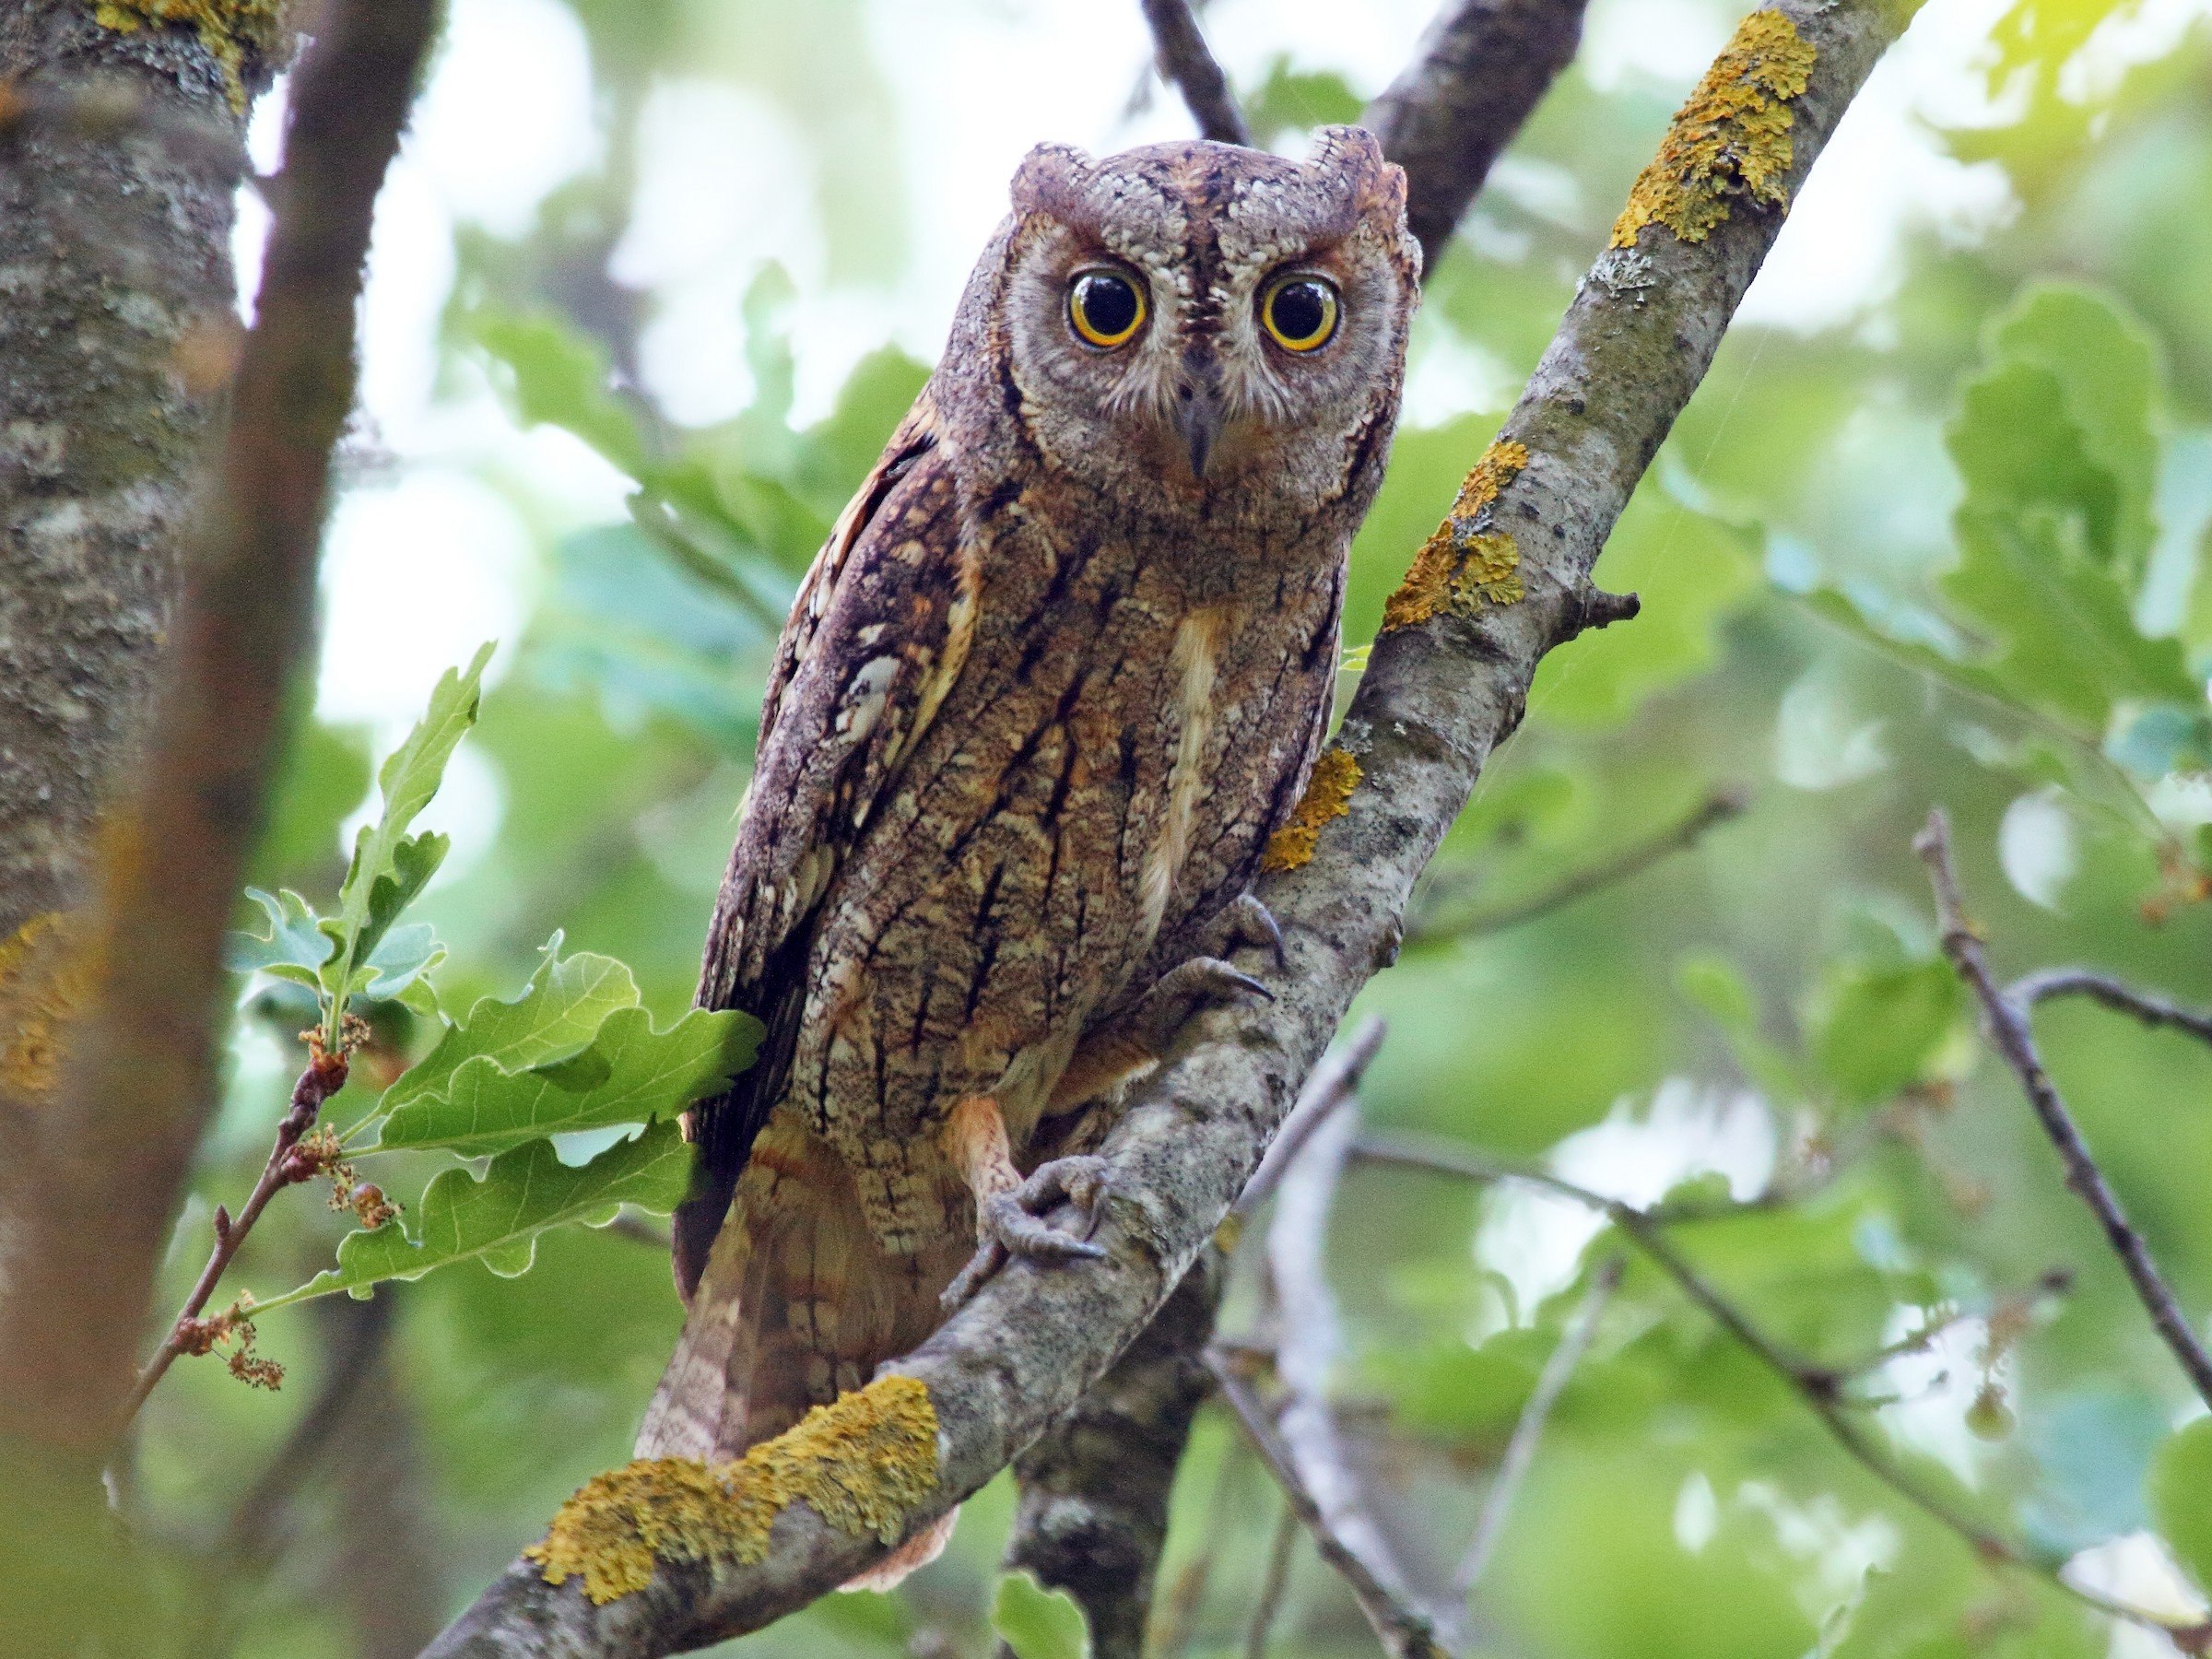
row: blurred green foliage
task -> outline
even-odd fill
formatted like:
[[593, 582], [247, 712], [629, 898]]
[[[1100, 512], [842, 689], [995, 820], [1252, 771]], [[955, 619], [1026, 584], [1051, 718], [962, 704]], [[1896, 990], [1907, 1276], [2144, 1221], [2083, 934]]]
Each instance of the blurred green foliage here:
[[[1614, 1182], [1725, 1168], [1805, 1192], [1794, 1204], [1680, 1230], [1699, 1267], [1779, 1341], [1855, 1375], [1866, 1431], [1957, 1502], [2040, 1548], [2066, 1553], [2161, 1533], [2180, 1572], [2212, 1589], [2212, 1440], [1941, 962], [1912, 834], [1934, 802], [1954, 812], [1971, 905], [2004, 972], [2077, 959], [2212, 1004], [2212, 911], [2200, 902], [2211, 814], [2212, 182], [2212, 36], [2109, 0], [2018, 0], [1965, 53], [1991, 102], [1950, 126], [1915, 116], [1938, 161], [1995, 169], [2011, 208], [1971, 235], [1906, 222], [1892, 285], [1818, 328], [1738, 327], [1621, 522], [1599, 572], [1644, 613], [1557, 653], [1430, 877], [1441, 915], [1502, 907], [1630, 848], [1724, 783], [1747, 788], [1751, 810], [1653, 869], [1520, 926], [1414, 952], [1361, 998], [1392, 1025], [1364, 1096], [1369, 1117]], [[638, 325], [653, 305], [605, 276], [637, 179], [639, 112], [665, 77], [715, 79], [768, 100], [807, 157], [831, 284], [865, 287], [901, 269], [933, 182], [904, 168], [873, 14], [860, 4], [572, 0], [590, 45], [606, 147], [519, 240], [466, 232], [443, 342], [449, 364], [488, 368], [521, 421], [563, 427], [630, 480], [628, 517], [541, 538], [529, 621], [470, 741], [499, 782], [497, 826], [418, 903], [451, 952], [436, 981], [449, 1011], [555, 971], [545, 936], [628, 965], [638, 1028], [665, 1033], [683, 1012], [748, 762], [768, 648], [798, 575], [926, 371], [890, 347], [862, 358], [826, 418], [796, 419], [791, 282], [772, 265], [752, 274], [744, 310], [752, 406], [715, 427], [676, 425], [634, 384]], [[615, 1230], [547, 1231], [531, 1274], [509, 1282], [465, 1265], [384, 1292], [377, 1371], [357, 1366], [359, 1303], [269, 1315], [260, 1338], [294, 1373], [274, 1400], [186, 1361], [148, 1407], [133, 1495], [162, 1538], [224, 1540], [318, 1399], [358, 1383], [347, 1426], [305, 1466], [366, 1469], [413, 1531], [399, 1538], [329, 1475], [298, 1480], [285, 1536], [220, 1568], [205, 1542], [177, 1544], [179, 1598], [213, 1606], [195, 1652], [305, 1655], [406, 1652], [392, 1621], [437, 1622], [468, 1597], [589, 1473], [619, 1461], [679, 1320], [662, 1253]], [[1484, 1585], [1480, 1652], [1533, 1658], [2101, 1656], [2109, 1630], [2048, 1584], [2004, 1575], [1842, 1456], [1794, 1396], [1656, 1273], [1635, 1261], [1554, 1415]], [[1402, 1492], [1401, 1529], [1448, 1571], [1518, 1415], [1599, 1256], [1520, 1194], [1355, 1167], [1330, 1241], [1348, 1321], [1340, 1398]], [[1683, 87], [1632, 68], [1602, 91], [1577, 67], [1555, 89], [1430, 282], [1415, 346], [1415, 382], [1514, 385], [1534, 362]], [[2038, 1017], [2053, 1071], [2188, 1308], [2212, 1311], [2210, 1055], [2087, 1006]], [[1065, 1650], [1050, 1605], [994, 1568], [1011, 1511], [1003, 1481], [971, 1503], [952, 1550], [892, 1597], [836, 1596], [751, 1641], [764, 1654], [982, 1653], [999, 1629], [1027, 1655]], [[1186, 1653], [1238, 1651], [1277, 1511], [1262, 1475], [1209, 1407], [1179, 1486], [1164, 1583]], [[1347, 638], [1359, 642], [1504, 408], [1425, 395], [1354, 556]], [[312, 725], [294, 746], [258, 882], [329, 891], [369, 774], [360, 735]], [[252, 1018], [169, 1288], [188, 1281], [208, 1204], [237, 1200], [258, 1165], [297, 1056]], [[1247, 93], [1270, 141], [1358, 108], [1345, 65], [1277, 57]], [[288, 1199], [255, 1235], [236, 1282], [267, 1290], [326, 1267], [347, 1218]], [[1301, 1547], [1275, 1651], [1322, 1655], [1373, 1651], [1347, 1594]], [[439, 1041], [429, 1012], [383, 1040], [394, 1065]], [[2100, 76], [2083, 66], [2133, 23], [2136, 60]], [[1034, 70], [1136, 77], [1137, 60]], [[371, 1109], [363, 1077], [332, 1109]], [[1698, 4], [1717, 42], [1730, 8]]]

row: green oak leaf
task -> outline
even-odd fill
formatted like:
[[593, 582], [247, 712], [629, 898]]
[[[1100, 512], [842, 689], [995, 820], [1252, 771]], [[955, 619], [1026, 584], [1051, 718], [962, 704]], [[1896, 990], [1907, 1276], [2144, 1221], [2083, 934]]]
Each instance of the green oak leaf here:
[[639, 1005], [639, 992], [629, 967], [612, 958], [586, 953], [559, 958], [560, 935], [556, 933], [522, 995], [510, 1003], [488, 996], [478, 1001], [460, 1023], [449, 1028], [429, 1053], [394, 1083], [383, 1098], [382, 1110], [394, 1113], [416, 1101], [443, 1098], [465, 1064], [479, 1059], [501, 1073], [519, 1074], [573, 1059], [587, 1050], [611, 1014]]
[[1018, 1659], [1086, 1659], [1092, 1648], [1087, 1621], [1078, 1605], [1065, 1592], [1046, 1589], [1026, 1571], [1003, 1574], [997, 1583], [991, 1613], [992, 1628]]
[[762, 1028], [743, 1012], [690, 1010], [665, 1031], [655, 1031], [647, 1009], [632, 1006], [609, 1014], [587, 1049], [565, 1061], [515, 1073], [486, 1054], [474, 1055], [460, 1063], [435, 1096], [419, 1096], [394, 1110], [383, 1123], [376, 1150], [439, 1147], [469, 1158], [500, 1151], [537, 1136], [672, 1117], [698, 1099], [718, 1092], [752, 1060]]
[[288, 888], [274, 894], [260, 888], [248, 887], [245, 896], [261, 910], [270, 930], [265, 935], [246, 928], [227, 935], [224, 952], [225, 966], [234, 971], [261, 971], [312, 988], [321, 986], [321, 971], [333, 950], [333, 942], [321, 929], [318, 916], [300, 894]]
[[2179, 1561], [2193, 1574], [2201, 1587], [2212, 1588], [2212, 1417], [2201, 1417], [2168, 1436], [2154, 1455], [2148, 1476], [2150, 1507], [2159, 1530]]
[[260, 1312], [341, 1291], [362, 1297], [382, 1281], [411, 1280], [451, 1264], [477, 1259], [501, 1277], [515, 1277], [532, 1266], [537, 1234], [563, 1223], [605, 1224], [624, 1203], [664, 1215], [683, 1199], [689, 1182], [694, 1152], [674, 1122], [653, 1124], [634, 1139], [618, 1142], [580, 1167], [563, 1164], [549, 1140], [535, 1140], [492, 1159], [480, 1177], [463, 1168], [448, 1169], [431, 1181], [412, 1210], [413, 1230], [404, 1215], [372, 1230], [356, 1230], [340, 1242], [336, 1265], [284, 1296], [254, 1304]]
[[406, 836], [406, 828], [435, 795], [453, 751], [477, 718], [482, 672], [494, 647], [487, 642], [465, 670], [449, 670], [438, 682], [424, 717], [379, 771], [382, 809], [377, 823], [361, 829], [339, 895], [338, 912], [322, 924], [337, 948], [323, 971], [323, 986], [339, 1005], [351, 992], [354, 970], [372, 959], [377, 944], [435, 872], [450, 844], [445, 837], [432, 833]]

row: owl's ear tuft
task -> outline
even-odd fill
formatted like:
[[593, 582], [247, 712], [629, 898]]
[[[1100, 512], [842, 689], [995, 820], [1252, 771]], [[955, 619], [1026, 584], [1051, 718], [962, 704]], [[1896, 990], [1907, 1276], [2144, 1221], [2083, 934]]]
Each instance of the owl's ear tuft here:
[[1097, 166], [1093, 157], [1080, 147], [1050, 141], [1036, 146], [1024, 159], [1014, 174], [1010, 189], [1011, 204], [1017, 214], [1041, 212], [1063, 218]]
[[1308, 169], [1341, 179], [1355, 217], [1379, 222], [1386, 229], [1402, 229], [1408, 184], [1403, 169], [1385, 158], [1380, 140], [1369, 130], [1354, 125], [1329, 125], [1317, 130], [1305, 162]]

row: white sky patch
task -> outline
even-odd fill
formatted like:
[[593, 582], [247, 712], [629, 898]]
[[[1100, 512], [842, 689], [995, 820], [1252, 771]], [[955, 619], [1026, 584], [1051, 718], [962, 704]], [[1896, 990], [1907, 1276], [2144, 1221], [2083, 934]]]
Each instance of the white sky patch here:
[[2019, 207], [2004, 171], [1995, 161], [1967, 163], [1953, 158], [1930, 123], [1978, 125], [1991, 112], [1978, 62], [1990, 28], [2011, 0], [1932, 0], [1902, 40], [1879, 62], [1818, 160], [1739, 312], [1739, 321], [1810, 332], [1844, 324], [1894, 295], [1902, 280], [1905, 242], [1918, 230], [1932, 230], [1948, 246], [1973, 246], [2009, 222]]
[[453, 223], [431, 170], [418, 162], [415, 140], [408, 139], [391, 167], [377, 204], [361, 316], [362, 366], [359, 401], [382, 441], [405, 453], [413, 449], [415, 435], [429, 414], [437, 385], [437, 328], [457, 269], [453, 240]]
[[1578, 62], [1583, 75], [1594, 89], [1601, 93], [1619, 92], [1632, 81], [1677, 88], [1686, 95], [1727, 40], [1734, 19], [1714, 7], [1689, 0], [1599, 0], [1589, 7]]
[[531, 555], [529, 535], [513, 507], [491, 488], [458, 471], [424, 468], [408, 471], [394, 485], [353, 489], [340, 500], [327, 535], [323, 580], [325, 632], [318, 687], [318, 710], [325, 720], [368, 722], [383, 747], [391, 747], [421, 712], [440, 674], [465, 663], [487, 638], [504, 645], [486, 675], [494, 683], [511, 665], [525, 606]]
[[[1561, 1140], [1547, 1161], [1559, 1176], [1611, 1198], [1641, 1206], [1654, 1202], [1688, 1176], [1713, 1171], [1726, 1177], [1731, 1194], [1746, 1199], [1764, 1188], [1773, 1171], [1777, 1151], [1776, 1127], [1763, 1102], [1748, 1092], [1719, 1090], [1679, 1077], [1662, 1081], [1647, 1108], [1639, 1112], [1624, 1099], [1604, 1122]], [[1503, 1182], [1487, 1194], [1473, 1246], [1477, 1264], [1498, 1274], [1511, 1288], [1521, 1324], [1530, 1323], [1542, 1301], [1572, 1284], [1583, 1251], [1604, 1224], [1589, 1206], [1524, 1182]]]
[[2001, 867], [2013, 888], [2032, 903], [2048, 910], [2058, 910], [2064, 888], [2079, 868], [2077, 830], [2061, 792], [2055, 785], [2017, 797], [2006, 808], [1999, 826], [1997, 846]]
[[[2075, 1555], [2061, 1571], [2068, 1582], [2153, 1614], [2199, 1621], [2206, 1616], [2206, 1602], [2190, 1585], [2159, 1537], [2147, 1531], [2119, 1537]], [[2171, 1659], [2173, 1645], [2153, 1633], [2125, 1625], [2116, 1625], [2109, 1659]]]
[[454, 217], [479, 224], [500, 237], [519, 236], [530, 228], [541, 201], [566, 180], [593, 164], [599, 150], [588, 43], [574, 12], [556, 0], [453, 0], [431, 78], [413, 114], [411, 149]]
[[[1965, 1418], [1980, 1388], [1983, 1373], [1979, 1360], [1986, 1342], [1986, 1324], [1979, 1319], [1962, 1319], [1936, 1333], [1921, 1350], [1896, 1355], [1865, 1379], [1865, 1392], [1872, 1396], [1897, 1401], [1881, 1408], [1880, 1420], [1894, 1437], [1947, 1465], [1970, 1488], [1978, 1487], [1983, 1465], [1992, 1449], [1973, 1435]], [[1883, 1334], [1884, 1346], [1902, 1342], [1923, 1328], [1927, 1320], [1924, 1309], [1894, 1308]], [[2011, 1389], [2010, 1367], [2000, 1364], [1999, 1378]]]
[[2060, 67], [2056, 86], [2061, 97], [2078, 105], [2101, 102], [2115, 95], [2129, 70], [2173, 52], [2190, 29], [2212, 18], [2212, 0], [2143, 0], [2133, 7], [2114, 9], [2101, 20], [2080, 48]]
[[1803, 1501], [1794, 1500], [1777, 1486], [1763, 1480], [1747, 1480], [1736, 1488], [1735, 1504], [1769, 1521], [1780, 1547], [1806, 1570], [1795, 1587], [1799, 1603], [1815, 1624], [1822, 1622], [1832, 1610], [1859, 1593], [1868, 1574], [1892, 1564], [1903, 1541], [1898, 1528], [1883, 1516], [1870, 1515], [1854, 1522], [1833, 1494], [1819, 1493]]

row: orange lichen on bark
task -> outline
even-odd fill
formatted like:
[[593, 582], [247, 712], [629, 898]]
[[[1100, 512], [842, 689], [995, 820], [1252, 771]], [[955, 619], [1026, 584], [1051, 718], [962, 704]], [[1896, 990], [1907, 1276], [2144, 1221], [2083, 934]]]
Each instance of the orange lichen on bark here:
[[1510, 604], [1524, 596], [1518, 571], [1518, 548], [1512, 535], [1502, 533], [1477, 534], [1476, 525], [1506, 486], [1529, 464], [1527, 448], [1514, 440], [1493, 441], [1465, 477], [1449, 513], [1420, 548], [1404, 582], [1387, 602], [1381, 631], [1388, 632], [1427, 620], [1446, 608], [1468, 615], [1487, 606]]
[[646, 1587], [661, 1562], [755, 1563], [765, 1558], [773, 1524], [790, 1503], [802, 1500], [839, 1531], [894, 1542], [913, 1509], [936, 1489], [938, 1465], [936, 1416], [924, 1382], [892, 1374], [814, 1410], [788, 1431], [751, 1448], [740, 1461], [716, 1467], [687, 1459], [640, 1460], [593, 1478], [560, 1509], [544, 1539], [524, 1550], [552, 1585], [581, 1575], [586, 1595], [599, 1606]]
[[1785, 15], [1763, 8], [1749, 14], [1676, 116], [1654, 159], [1641, 172], [1610, 236], [1613, 248], [1630, 248], [1646, 225], [1661, 224], [1684, 242], [1700, 242], [1727, 218], [1738, 198], [1769, 207], [1787, 207], [1788, 193], [1785, 182], [1793, 159], [1791, 100], [1805, 93], [1818, 53]]
[[1332, 747], [1318, 758], [1303, 795], [1288, 820], [1270, 839], [1263, 855], [1262, 869], [1277, 873], [1303, 867], [1312, 856], [1320, 832], [1326, 824], [1348, 812], [1348, 797], [1362, 777], [1359, 762], [1347, 750]]
[[95, 21], [110, 29], [129, 34], [148, 24], [191, 27], [222, 72], [227, 97], [235, 112], [244, 114], [248, 101], [245, 74], [248, 53], [269, 56], [276, 53], [282, 41], [284, 0], [99, 0], [94, 8]]
[[70, 916], [51, 911], [33, 917], [0, 946], [0, 1092], [21, 1101], [49, 1096], [59, 1080], [65, 1029], [88, 1001], [99, 976], [91, 953], [78, 947]]

